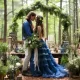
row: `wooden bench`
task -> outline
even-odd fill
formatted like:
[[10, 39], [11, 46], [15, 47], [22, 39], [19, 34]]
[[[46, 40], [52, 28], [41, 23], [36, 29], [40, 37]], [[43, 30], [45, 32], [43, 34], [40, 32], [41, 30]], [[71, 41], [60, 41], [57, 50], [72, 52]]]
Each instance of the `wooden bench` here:
[[[68, 54], [55, 53], [52, 53], [52, 54], [54, 58], [58, 58], [58, 64], [60, 64], [62, 56], [64, 55], [68, 56]], [[25, 56], [25, 54], [23, 53], [12, 53], [10, 54], [15, 55], [19, 57], [20, 58], [24, 58]]]

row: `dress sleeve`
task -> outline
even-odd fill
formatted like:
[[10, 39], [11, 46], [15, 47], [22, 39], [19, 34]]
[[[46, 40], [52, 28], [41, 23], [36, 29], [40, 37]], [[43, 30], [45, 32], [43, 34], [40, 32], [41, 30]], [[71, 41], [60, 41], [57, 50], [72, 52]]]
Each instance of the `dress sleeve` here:
[[25, 33], [27, 36], [31, 36], [32, 34], [30, 30], [29, 22], [28, 24], [27, 22], [23, 24], [23, 26]]

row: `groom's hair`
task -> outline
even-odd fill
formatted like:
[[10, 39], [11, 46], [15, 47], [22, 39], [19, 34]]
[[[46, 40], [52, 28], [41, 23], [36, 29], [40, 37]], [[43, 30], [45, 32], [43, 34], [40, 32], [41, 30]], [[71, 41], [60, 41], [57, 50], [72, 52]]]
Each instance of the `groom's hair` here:
[[36, 16], [36, 13], [34, 11], [30, 11], [27, 15], [26, 21], [27, 19], [29, 21], [31, 18], [31, 16]]

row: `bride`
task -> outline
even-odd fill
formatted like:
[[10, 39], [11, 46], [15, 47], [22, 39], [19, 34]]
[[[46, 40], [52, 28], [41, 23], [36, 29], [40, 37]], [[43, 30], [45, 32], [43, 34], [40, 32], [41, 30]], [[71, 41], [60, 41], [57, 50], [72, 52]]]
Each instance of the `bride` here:
[[32, 75], [35, 76], [41, 76], [47, 78], [51, 77], [52, 78], [60, 78], [68, 76], [68, 73], [61, 65], [57, 64], [55, 60], [54, 59], [54, 58], [51, 53], [48, 47], [43, 39], [44, 37], [44, 31], [43, 27], [44, 29], [43, 22], [43, 17], [41, 16], [37, 16], [36, 20], [36, 24], [35, 33], [38, 33], [40, 41], [41, 42], [43, 42], [43, 45], [39, 48], [38, 49], [38, 65], [35, 70], [32, 71]]

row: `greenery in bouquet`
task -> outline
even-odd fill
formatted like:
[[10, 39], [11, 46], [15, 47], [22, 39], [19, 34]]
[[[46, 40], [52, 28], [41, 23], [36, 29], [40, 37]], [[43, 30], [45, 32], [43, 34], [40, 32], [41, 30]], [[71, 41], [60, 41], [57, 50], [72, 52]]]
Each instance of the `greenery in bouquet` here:
[[41, 47], [43, 43], [41, 42], [40, 41], [39, 36], [38, 38], [38, 34], [33, 33], [32, 36], [27, 37], [26, 42], [26, 48], [29, 47], [33, 49], [39, 47]]

